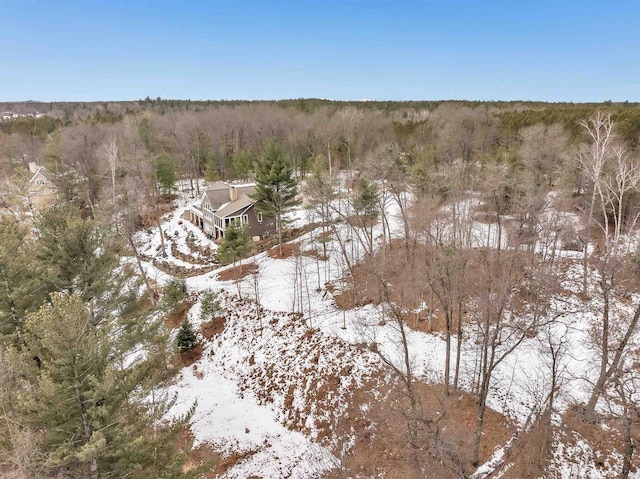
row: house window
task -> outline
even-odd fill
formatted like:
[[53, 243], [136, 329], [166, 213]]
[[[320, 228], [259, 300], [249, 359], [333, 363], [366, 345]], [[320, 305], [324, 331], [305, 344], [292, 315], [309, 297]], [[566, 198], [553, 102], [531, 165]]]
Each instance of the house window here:
[[248, 222], [248, 215], [243, 215], [242, 218], [242, 223], [243, 223], [247, 224]]
[[36, 182], [37, 185], [40, 186], [44, 185], [45, 183], [45, 181], [41, 179], [37, 179]]
[[262, 222], [263, 218], [263, 217], [262, 213], [258, 213], [256, 214], [257, 218], [257, 220], [260, 224]]

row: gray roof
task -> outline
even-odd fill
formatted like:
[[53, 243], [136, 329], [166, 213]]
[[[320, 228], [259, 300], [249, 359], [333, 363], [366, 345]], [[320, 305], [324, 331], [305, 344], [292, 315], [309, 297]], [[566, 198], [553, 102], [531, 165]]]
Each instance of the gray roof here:
[[33, 182], [37, 176], [41, 176], [45, 178], [49, 182], [53, 183], [54, 177], [51, 173], [46, 170], [44, 166], [40, 166], [33, 175], [29, 182]]
[[246, 194], [240, 194], [237, 200], [229, 202], [221, 207], [215, 214], [219, 217], [224, 218], [229, 216], [233, 216], [233, 213], [236, 213], [253, 205], [254, 201]]
[[250, 196], [254, 194], [256, 189], [255, 185], [251, 184], [252, 185], [246, 185], [236, 186], [235, 189], [236, 189], [238, 193], [238, 197], [239, 197], [243, 194]]
[[248, 185], [241, 185], [235, 186], [227, 184], [223, 182], [214, 182], [204, 193], [204, 195], [214, 211], [220, 208], [230, 202], [230, 190], [232, 187], [236, 189], [239, 198], [244, 194], [249, 195], [253, 194], [255, 190], [255, 185], [252, 184]]
[[225, 183], [220, 181], [217, 181], [213, 183], [207, 188], [207, 191], [228, 190], [229, 186], [229, 185]]
[[[216, 210], [222, 205], [230, 200], [229, 192], [228, 187], [223, 190], [219, 189], [207, 189], [204, 193], [206, 200], [211, 206], [213, 210]], [[203, 203], [205, 200], [203, 197]]]

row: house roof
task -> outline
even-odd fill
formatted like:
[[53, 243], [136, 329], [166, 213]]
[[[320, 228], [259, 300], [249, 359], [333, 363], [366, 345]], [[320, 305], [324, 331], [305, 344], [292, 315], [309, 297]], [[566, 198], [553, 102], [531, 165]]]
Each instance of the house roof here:
[[230, 216], [237, 212], [248, 208], [254, 204], [254, 201], [246, 194], [240, 194], [237, 200], [229, 202], [223, 205], [215, 212], [216, 216], [223, 218]]
[[245, 194], [249, 196], [255, 193], [255, 184], [248, 184], [246, 185], [242, 185], [234, 186], [238, 193], [238, 196]]
[[227, 190], [229, 189], [229, 185], [225, 183], [220, 181], [216, 181], [209, 186], [206, 191], [210, 191]]
[[53, 182], [54, 176], [50, 173], [42, 166], [40, 166], [29, 181], [29, 183], [31, 183], [39, 176], [41, 176], [51, 183]]
[[230, 200], [229, 192], [228, 191], [228, 187], [225, 187], [225, 189], [207, 189], [203, 194], [202, 202], [207, 201], [211, 206], [213, 210], [217, 210], [220, 206], [224, 204]]
[[230, 191], [232, 187], [238, 192], [238, 198], [244, 194], [249, 195], [253, 194], [255, 190], [255, 184], [237, 185], [232, 185], [222, 182], [214, 182], [203, 194], [202, 201], [207, 201], [211, 206], [214, 211], [231, 202]]

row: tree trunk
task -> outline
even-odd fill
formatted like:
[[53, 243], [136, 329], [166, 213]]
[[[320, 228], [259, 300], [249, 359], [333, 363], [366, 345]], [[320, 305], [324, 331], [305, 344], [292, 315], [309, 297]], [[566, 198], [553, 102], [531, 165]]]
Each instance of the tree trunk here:
[[481, 378], [478, 396], [478, 405], [476, 423], [476, 429], [474, 437], [474, 442], [472, 458], [472, 464], [475, 468], [479, 462], [479, 447], [483, 428], [484, 416], [486, 409], [486, 399], [488, 394], [489, 378], [488, 366], [487, 363], [488, 351], [485, 350], [482, 367], [483, 370], [480, 372]]
[[451, 318], [450, 309], [445, 310], [445, 343], [446, 347], [445, 354], [444, 382], [444, 395], [449, 397], [450, 373], [451, 351]]
[[456, 337], [457, 341], [457, 345], [455, 366], [454, 377], [453, 390], [454, 394], [458, 392], [459, 377], [461, 357], [462, 341], [462, 305], [461, 301], [458, 305], [458, 311], [457, 332]]
[[479, 463], [479, 447], [481, 439], [483, 428], [484, 415], [486, 410], [486, 405], [483, 400], [478, 406], [478, 411], [476, 421], [476, 429], [474, 437], [474, 442], [472, 458], [472, 466], [477, 467]]
[[583, 268], [584, 272], [583, 279], [583, 294], [586, 298], [587, 293], [587, 289], [588, 283], [587, 284], [588, 274], [588, 247], [590, 239], [590, 229], [593, 212], [595, 204], [596, 194], [596, 187], [594, 183], [594, 189], [592, 195], [587, 222], [586, 235], [585, 235], [583, 259]]
[[159, 218], [156, 213], [156, 224], [158, 228], [160, 234], [161, 248], [163, 258], [166, 258], [167, 256], [165, 245], [164, 236], [164, 234], [162, 230]]
[[[593, 417], [596, 405], [599, 398], [604, 391], [606, 384], [609, 380], [617, 371], [624, 354], [626, 353], [626, 348], [637, 327], [640, 317], [640, 304], [636, 310], [623, 338], [615, 350], [615, 354], [608, 368], [603, 373], [601, 368], [601, 373], [586, 409], [586, 413], [587, 417]], [[606, 368], [608, 360], [608, 350], [605, 357], [601, 362]], [[608, 297], [605, 303], [605, 307], [607, 311], [607, 329], [608, 327]], [[608, 345], [608, 332], [607, 334], [607, 347]], [[603, 350], [603, 356], [605, 354]]]
[[635, 447], [634, 446], [631, 434], [631, 427], [629, 417], [629, 409], [625, 406], [622, 419], [623, 423], [623, 441], [624, 445], [622, 470], [620, 476], [621, 479], [628, 479], [632, 465], [632, 460]]
[[277, 215], [276, 213], [276, 227], [278, 236], [278, 240], [279, 256], [282, 257], [282, 233], [281, 216], [279, 212]]
[[132, 236], [129, 232], [128, 237], [129, 243], [133, 250], [140, 272], [147, 289], [151, 302], [155, 304], [155, 295], [153, 289], [152, 289], [147, 276], [142, 265], [140, 257], [132, 238]]
[[586, 414], [587, 418], [592, 418], [594, 414], [596, 405], [600, 397], [604, 390], [605, 384], [607, 380], [607, 372], [609, 353], [609, 293], [608, 286], [603, 286], [603, 300], [602, 337], [602, 351], [600, 363], [600, 370], [598, 378], [586, 408]]

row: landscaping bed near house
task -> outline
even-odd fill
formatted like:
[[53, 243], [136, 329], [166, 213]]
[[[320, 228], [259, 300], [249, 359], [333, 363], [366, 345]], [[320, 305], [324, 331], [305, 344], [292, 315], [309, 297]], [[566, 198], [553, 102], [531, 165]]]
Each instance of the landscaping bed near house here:
[[[173, 240], [170, 247], [172, 255], [177, 258], [188, 263], [198, 266], [208, 266], [212, 264], [217, 265], [219, 263], [215, 257], [215, 255], [209, 256], [211, 257], [201, 259], [184, 253], [178, 249], [177, 245]], [[187, 242], [188, 245], [191, 242]]]

